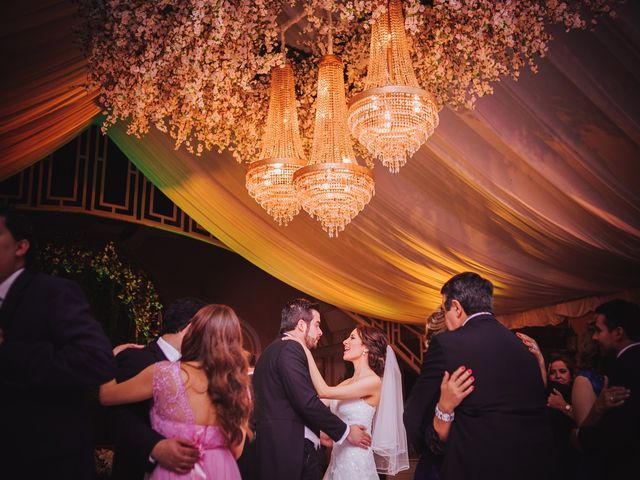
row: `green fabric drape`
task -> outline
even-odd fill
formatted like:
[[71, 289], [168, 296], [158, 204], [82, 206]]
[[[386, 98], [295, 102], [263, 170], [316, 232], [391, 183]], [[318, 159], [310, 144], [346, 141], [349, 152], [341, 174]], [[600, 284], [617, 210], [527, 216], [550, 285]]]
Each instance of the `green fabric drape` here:
[[[244, 168], [225, 154], [207, 153], [201, 158], [173, 148], [172, 140], [155, 129], [142, 139], [127, 136], [123, 124], [112, 128], [109, 135], [142, 172], [183, 210], [240, 255], [281, 280], [328, 303], [372, 317], [404, 322], [421, 322], [440, 301], [439, 288], [453, 273], [474, 269], [496, 284], [496, 310], [509, 325], [557, 323], [565, 310], [552, 305], [640, 286], [640, 121], [640, 102], [636, 93], [640, 77], [639, 44], [635, 26], [640, 18], [640, 7], [631, 1], [615, 21], [606, 21], [593, 32], [557, 33], [547, 58], [540, 61], [540, 74], [523, 73], [518, 83], [506, 80], [496, 85], [495, 95], [481, 99], [473, 113], [443, 110], [437, 132], [397, 175], [376, 167], [376, 197], [337, 239], [330, 239], [304, 211], [287, 227], [278, 227], [248, 195], [244, 186]], [[6, 178], [57, 148], [86, 125], [98, 111], [92, 96], [80, 88], [86, 67], [70, 33], [73, 9], [65, 2], [30, 1], [16, 6], [13, 26], [4, 36], [15, 62], [2, 95], [0, 130], [0, 178]]]

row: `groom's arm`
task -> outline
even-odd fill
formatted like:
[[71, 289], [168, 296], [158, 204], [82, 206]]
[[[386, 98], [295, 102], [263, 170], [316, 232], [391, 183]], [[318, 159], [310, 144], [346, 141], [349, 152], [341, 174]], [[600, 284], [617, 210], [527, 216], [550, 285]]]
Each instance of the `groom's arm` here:
[[416, 381], [406, 403], [403, 419], [409, 441], [418, 451], [424, 451], [427, 446], [426, 432], [434, 415], [435, 406], [440, 394], [440, 387], [445, 369], [445, 353], [437, 337], [434, 337], [425, 356], [420, 375]]
[[288, 341], [283, 347], [278, 361], [281, 377], [286, 394], [292, 406], [304, 421], [306, 426], [316, 431], [322, 430], [335, 441], [342, 439], [348, 429], [347, 425], [331, 412], [320, 400], [310, 378], [308, 362], [302, 346], [294, 341]]

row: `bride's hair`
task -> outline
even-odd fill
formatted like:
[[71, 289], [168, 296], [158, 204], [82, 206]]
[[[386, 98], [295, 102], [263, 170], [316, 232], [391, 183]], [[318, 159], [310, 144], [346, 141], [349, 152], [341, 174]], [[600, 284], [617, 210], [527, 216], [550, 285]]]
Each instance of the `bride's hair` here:
[[388, 342], [384, 331], [374, 327], [359, 325], [356, 330], [363, 344], [368, 350], [368, 361], [370, 368], [381, 378], [384, 373], [386, 350]]
[[242, 440], [242, 427], [247, 425], [252, 409], [247, 361], [242, 346], [242, 335], [239, 321], [233, 309], [225, 305], [210, 304], [204, 307], [197, 312], [182, 342], [182, 361], [200, 362], [208, 380], [207, 392], [216, 411], [217, 425], [230, 445], [236, 444]]

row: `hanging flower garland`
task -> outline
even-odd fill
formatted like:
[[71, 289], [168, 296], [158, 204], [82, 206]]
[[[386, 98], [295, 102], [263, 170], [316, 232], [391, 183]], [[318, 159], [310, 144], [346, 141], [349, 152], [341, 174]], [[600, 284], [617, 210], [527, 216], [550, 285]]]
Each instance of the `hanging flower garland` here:
[[[302, 24], [308, 39], [303, 54], [290, 55], [296, 73], [301, 131], [307, 147], [312, 136], [317, 62], [325, 50], [326, 20], [325, 8], [332, 7], [334, 16], [335, 53], [341, 56], [346, 66], [347, 88], [350, 93], [360, 90], [366, 74], [371, 20], [384, 11], [384, 3], [376, 0], [340, 1], [312, 0], [305, 2], [266, 0], [240, 0], [233, 2], [221, 0], [76, 0], [86, 21], [83, 36], [90, 69], [90, 84], [99, 88], [99, 100], [106, 116], [103, 130], [120, 121], [128, 121], [128, 134], [142, 136], [153, 126], [170, 134], [177, 148], [183, 145], [191, 152], [200, 155], [205, 149], [230, 150], [239, 162], [256, 160], [268, 106], [269, 70], [282, 61], [279, 51], [279, 17], [284, 18], [283, 9], [301, 4], [306, 16]], [[536, 60], [546, 53], [551, 36], [548, 31], [548, 24], [561, 24], [567, 30], [587, 28], [603, 15], [614, 16], [610, 4], [620, 0], [576, 0], [569, 2], [554, 0], [433, 0], [429, 6], [418, 0], [404, 0], [405, 24], [413, 44], [414, 65], [420, 84], [433, 93], [439, 105], [455, 108], [472, 108], [478, 98], [493, 92], [492, 84], [505, 75], [516, 79], [524, 66], [536, 71]]]
[[99, 282], [110, 281], [115, 287], [115, 293], [118, 300], [126, 309], [128, 318], [135, 323], [137, 341], [148, 340], [154, 337], [158, 332], [159, 326], [158, 321], [162, 307], [153, 284], [143, 273], [135, 271], [120, 260], [114, 244], [109, 241], [101, 251], [94, 251], [68, 244], [62, 245], [46, 244], [40, 252], [40, 261], [45, 272], [57, 275], [68, 275], [75, 276], [87, 273], [93, 273]]

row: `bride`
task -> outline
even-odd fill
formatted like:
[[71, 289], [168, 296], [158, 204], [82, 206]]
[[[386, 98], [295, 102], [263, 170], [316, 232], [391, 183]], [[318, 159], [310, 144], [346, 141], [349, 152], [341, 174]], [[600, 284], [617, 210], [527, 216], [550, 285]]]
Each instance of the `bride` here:
[[[333, 446], [330, 463], [323, 480], [379, 480], [378, 472], [392, 475], [409, 468], [406, 434], [402, 420], [403, 406], [401, 376], [396, 358], [383, 332], [376, 328], [365, 326], [357, 326], [343, 343], [344, 347], [343, 359], [353, 363], [354, 375], [336, 386], [327, 386], [308, 348], [301, 342], [308, 359], [311, 378], [318, 394], [323, 399], [330, 399], [331, 411], [348, 424], [364, 424], [372, 435], [372, 448], [368, 450], [353, 446], [346, 442]], [[322, 435], [323, 444], [327, 444], [329, 438]]]

